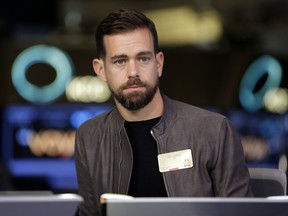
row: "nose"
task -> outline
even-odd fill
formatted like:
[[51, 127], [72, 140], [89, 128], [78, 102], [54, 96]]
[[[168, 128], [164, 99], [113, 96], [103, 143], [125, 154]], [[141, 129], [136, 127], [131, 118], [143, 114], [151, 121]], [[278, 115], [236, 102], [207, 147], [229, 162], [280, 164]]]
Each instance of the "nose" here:
[[138, 74], [138, 69], [136, 61], [132, 60], [130, 61], [129, 62], [128, 67], [127, 71], [128, 69], [128, 75], [129, 79], [131, 77], [136, 77], [140, 74]]

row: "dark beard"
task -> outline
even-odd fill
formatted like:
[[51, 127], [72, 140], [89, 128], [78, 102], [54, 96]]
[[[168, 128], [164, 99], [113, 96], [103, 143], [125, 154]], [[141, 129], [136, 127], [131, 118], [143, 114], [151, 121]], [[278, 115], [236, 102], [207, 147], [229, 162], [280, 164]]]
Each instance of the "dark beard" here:
[[[121, 86], [117, 92], [113, 91], [110, 89], [114, 97], [122, 106], [131, 111], [138, 110], [144, 107], [151, 102], [153, 98], [157, 91], [159, 83], [159, 79], [158, 78], [154, 86], [148, 86], [144, 83], [138, 78], [131, 78], [125, 85]], [[144, 92], [133, 92], [126, 96], [122, 94], [123, 90], [127, 88], [127, 87], [133, 85], [137, 85], [145, 87], [147, 87], [147, 91], [143, 93]]]

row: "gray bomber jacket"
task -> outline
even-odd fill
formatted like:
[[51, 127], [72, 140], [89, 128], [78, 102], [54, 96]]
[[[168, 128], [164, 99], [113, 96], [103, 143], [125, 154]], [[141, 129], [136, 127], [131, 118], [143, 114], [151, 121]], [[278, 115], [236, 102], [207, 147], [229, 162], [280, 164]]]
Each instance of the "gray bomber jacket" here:
[[[193, 167], [176, 171], [164, 172], [163, 177], [168, 196], [173, 197], [239, 197], [252, 196], [249, 184], [249, 174], [244, 159], [243, 151], [239, 135], [226, 117], [197, 107], [173, 100], [164, 95], [164, 102], [165, 110], [163, 115], [158, 124], [154, 126], [151, 132], [156, 140], [159, 154], [171, 152], [180, 150], [191, 149], [192, 153]], [[113, 109], [84, 123], [77, 131], [75, 146], [75, 159], [79, 190], [79, 194], [84, 198], [84, 202], [80, 205], [80, 216], [96, 216], [100, 215], [100, 196], [104, 193], [114, 193], [127, 194], [133, 163], [132, 150], [124, 126], [124, 120], [120, 115], [117, 109]]]

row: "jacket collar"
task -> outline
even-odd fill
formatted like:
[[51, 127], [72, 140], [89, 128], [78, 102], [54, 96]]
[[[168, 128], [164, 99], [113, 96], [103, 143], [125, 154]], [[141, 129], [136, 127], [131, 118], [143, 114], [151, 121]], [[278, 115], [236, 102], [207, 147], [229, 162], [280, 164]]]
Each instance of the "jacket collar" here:
[[172, 126], [172, 119], [174, 119], [174, 116], [176, 112], [174, 112], [173, 100], [169, 98], [169, 97], [164, 94], [162, 94], [163, 99], [164, 103], [164, 109], [163, 114], [159, 122], [153, 127], [153, 131], [158, 135], [165, 134], [163, 133]]
[[[168, 129], [171, 124], [172, 124], [172, 119], [174, 119], [175, 112], [174, 111], [173, 100], [164, 94], [161, 94], [163, 98], [164, 104], [164, 109], [163, 114], [160, 120], [153, 128], [153, 129], [158, 135], [163, 134], [167, 127]], [[114, 119], [116, 124], [120, 126], [120, 127], [124, 125], [125, 121], [118, 110], [116, 106], [112, 108], [111, 113], [112, 119]]]

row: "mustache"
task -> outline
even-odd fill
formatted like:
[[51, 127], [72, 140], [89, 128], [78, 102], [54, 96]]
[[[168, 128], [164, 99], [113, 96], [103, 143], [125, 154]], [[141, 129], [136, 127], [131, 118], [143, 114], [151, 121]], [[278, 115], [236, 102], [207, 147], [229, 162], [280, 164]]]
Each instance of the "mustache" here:
[[122, 85], [122, 89], [129, 88], [129, 87], [134, 85], [141, 86], [145, 86], [145, 82], [144, 84], [140, 79], [141, 78], [135, 77], [131, 78], [125, 83], [127, 84]]

